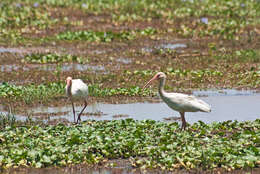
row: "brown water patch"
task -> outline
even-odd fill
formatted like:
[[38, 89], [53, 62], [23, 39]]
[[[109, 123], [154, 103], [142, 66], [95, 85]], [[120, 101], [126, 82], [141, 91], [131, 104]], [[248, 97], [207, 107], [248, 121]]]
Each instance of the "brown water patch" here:
[[117, 114], [112, 116], [114, 118], [126, 118], [130, 116], [126, 114]]
[[98, 112], [88, 112], [82, 113], [82, 116], [91, 116], [100, 117], [106, 115], [108, 115], [100, 111], [96, 111]]
[[176, 121], [181, 120], [181, 117], [164, 117], [163, 120], [168, 121]]
[[32, 116], [37, 117], [42, 117], [45, 118], [43, 117], [47, 118], [45, 117], [55, 116], [59, 116], [68, 114], [68, 111], [64, 112], [42, 112], [32, 113]]

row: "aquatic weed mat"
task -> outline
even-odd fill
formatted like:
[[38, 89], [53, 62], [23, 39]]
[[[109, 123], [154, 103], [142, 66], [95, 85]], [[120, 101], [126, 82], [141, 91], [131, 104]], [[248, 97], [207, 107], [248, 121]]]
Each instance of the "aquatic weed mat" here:
[[38, 168], [56, 166], [63, 166], [79, 164], [84, 164], [93, 165], [97, 164], [101, 165], [109, 160], [118, 159], [128, 159], [134, 168], [171, 170], [180, 169], [208, 169], [213, 170], [219, 168], [227, 170], [259, 168], [260, 162], [260, 120], [241, 122], [233, 121], [227, 121], [218, 123], [206, 124], [200, 121], [199, 122], [189, 126], [188, 130], [182, 131], [177, 123], [167, 123], [150, 120], [136, 121], [132, 119], [127, 119], [123, 120], [103, 121], [88, 121], [78, 125], [66, 125], [60, 124], [52, 126], [50, 125], [39, 125], [11, 126], [1, 127], [0, 138], [1, 145], [0, 150], [0, 164], [2, 170], [15, 167], [31, 167]]

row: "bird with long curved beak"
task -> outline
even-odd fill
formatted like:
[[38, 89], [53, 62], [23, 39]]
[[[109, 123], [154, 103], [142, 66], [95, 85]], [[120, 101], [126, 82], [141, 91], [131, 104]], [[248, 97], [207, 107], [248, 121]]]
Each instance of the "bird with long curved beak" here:
[[[81, 119], [81, 115], [87, 106], [88, 88], [88, 86], [80, 79], [72, 79], [72, 77], [67, 77], [66, 82], [66, 88], [65, 86], [66, 93], [70, 100], [71, 100], [73, 112], [74, 118], [74, 122], [75, 122], [78, 123]], [[84, 106], [80, 113], [78, 115], [77, 122], [76, 122], [75, 118], [75, 114], [74, 101], [79, 99], [84, 101]]]
[[155, 76], [144, 85], [143, 89], [147, 87], [152, 81], [157, 80], [159, 81], [159, 94], [162, 99], [170, 108], [179, 112], [181, 116], [182, 122], [182, 129], [185, 129], [186, 127], [185, 112], [195, 112], [199, 111], [204, 112], [211, 112], [211, 108], [210, 105], [203, 101], [191, 95], [188, 95], [180, 93], [169, 93], [165, 92], [164, 87], [166, 79], [166, 75], [162, 72], [158, 72]]

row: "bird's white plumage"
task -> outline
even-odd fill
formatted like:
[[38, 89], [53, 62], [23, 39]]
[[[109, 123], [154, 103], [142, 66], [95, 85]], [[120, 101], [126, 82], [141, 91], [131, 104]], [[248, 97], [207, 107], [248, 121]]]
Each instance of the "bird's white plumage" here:
[[[71, 94], [73, 99], [77, 99], [82, 98], [82, 99], [87, 98], [88, 94], [88, 86], [80, 79], [73, 79], [72, 82], [71, 90]], [[66, 92], [68, 96], [68, 89], [67, 91], [68, 86], [66, 86]]]
[[168, 93], [164, 92], [163, 95], [160, 95], [163, 101], [171, 108], [177, 111], [182, 112], [195, 112], [199, 111], [206, 112], [210, 112], [211, 110], [210, 105], [203, 101], [191, 95], [189, 95], [178, 93]]
[[164, 87], [166, 79], [166, 75], [162, 72], [158, 72], [154, 77], [145, 84], [143, 88], [144, 88], [153, 81], [155, 80], [159, 80], [159, 92], [160, 96], [162, 99], [170, 108], [179, 112], [181, 116], [182, 122], [182, 129], [185, 129], [186, 127], [185, 112], [195, 112], [200, 111], [205, 112], [209, 112], [212, 110], [211, 109], [210, 105], [203, 101], [191, 95], [184, 94], [180, 93], [168, 93], [164, 91]]

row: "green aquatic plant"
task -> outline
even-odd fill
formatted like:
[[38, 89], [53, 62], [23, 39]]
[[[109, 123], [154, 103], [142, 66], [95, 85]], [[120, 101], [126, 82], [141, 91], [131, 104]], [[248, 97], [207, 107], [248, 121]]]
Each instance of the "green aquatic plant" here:
[[[80, 26], [84, 25], [83, 19], [78, 19], [77, 14], [75, 21], [70, 18], [75, 14], [67, 14], [63, 11], [78, 10], [79, 14], [99, 15], [103, 16], [104, 14], [109, 18], [105, 18], [104, 21], [118, 25], [120, 23], [139, 21], [149, 21], [157, 20], [162, 21], [167, 24], [174, 24], [173, 29], [169, 28], [168, 29], [185, 37], [212, 37], [237, 40], [245, 34], [249, 34], [249, 37], [254, 37], [253, 30], [247, 33], [249, 27], [256, 28], [259, 23], [260, 9], [259, 1], [253, 0], [242, 0], [232, 1], [220, 0], [217, 2], [213, 0], [198, 1], [180, 0], [173, 1], [171, 0], [160, 0], [156, 1], [150, 0], [142, 0], [144, 1], [134, 0], [129, 1], [121, 0], [85, 0], [81, 1], [73, 0], [19, 0], [15, 1], [5, 0], [1, 0], [0, 23], [1, 42], [5, 44], [6, 38], [14, 43], [23, 43], [30, 40], [35, 40], [35, 38], [31, 38], [30, 34], [33, 35], [46, 32], [46, 30], [57, 28], [68, 28], [69, 31], [73, 26]], [[130, 40], [136, 37], [137, 32], [133, 31], [129, 31], [121, 33], [115, 33], [106, 31], [102, 32], [86, 31], [77, 31], [72, 33], [67, 32], [58, 34], [56, 39], [97, 41], [108, 42], [114, 39]], [[141, 32], [138, 34], [147, 33], [147, 31]]]
[[[168, 69], [164, 72], [168, 75], [175, 76], [182, 76], [186, 77], [191, 76], [191, 78], [201, 77], [210, 76], [223, 76], [223, 73], [219, 71], [215, 70], [206, 69], [198, 70], [190, 70], [182, 69], [166, 68]], [[148, 70], [136, 70], [132, 72], [127, 70], [125, 70], [124, 73], [128, 75], [133, 75], [146, 76], [150, 76], [156, 73], [156, 71]]]
[[143, 30], [129, 31], [122, 31], [117, 33], [108, 31], [109, 32], [95, 31], [74, 31], [76, 32], [69, 31], [60, 33], [57, 35], [56, 36], [57, 39], [62, 40], [83, 40], [91, 42], [111, 42], [111, 41], [116, 39], [119, 40], [130, 40], [135, 39], [138, 35], [142, 36], [143, 35], [150, 35], [156, 33], [156, 30], [150, 27], [147, 28]]
[[95, 96], [103, 97], [108, 96], [114, 96], [118, 95], [125, 96], [146, 96], [155, 95], [155, 92], [154, 92], [149, 89], [143, 89], [137, 86], [133, 86], [129, 88], [101, 88], [97, 85], [92, 85], [90, 86], [89, 87], [89, 91], [90, 95]]
[[0, 129], [8, 126], [13, 126], [16, 122], [16, 120], [14, 115], [10, 113], [0, 113]]
[[255, 62], [255, 63], [260, 62], [260, 50], [257, 50], [250, 49], [246, 50], [239, 50], [235, 51], [235, 57], [236, 55], [238, 59], [244, 62], [246, 62], [250, 61]]
[[183, 169], [192, 169], [196, 168], [209, 169], [219, 168], [232, 169], [250, 168], [259, 167], [260, 155], [259, 143], [260, 129], [260, 120], [241, 122], [233, 121], [227, 121], [219, 123], [206, 124], [200, 121], [194, 124], [186, 131], [179, 131], [179, 125], [176, 123], [167, 123], [149, 120], [136, 121], [132, 119], [126, 119], [124, 120], [100, 121], [89, 120], [79, 125], [66, 125], [60, 124], [53, 126], [48, 125], [42, 126], [38, 124], [18, 127], [12, 127], [8, 126], [2, 129], [0, 133], [0, 167], [2, 169], [19, 166], [32, 167], [62, 166], [81, 163], [88, 164], [99, 164], [111, 159], [117, 159], [121, 158], [130, 160], [132, 166], [136, 167], [147, 168], [159, 168], [164, 170]]
[[82, 58], [84, 57], [79, 57], [74, 55], [66, 54], [63, 55], [54, 53], [42, 53], [36, 54], [35, 53], [26, 55], [25, 56], [22, 60], [22, 62], [37, 63], [43, 63], [41, 64], [48, 63], [57, 63], [68, 62], [72, 62], [83, 63], [88, 61], [89, 60]]
[[41, 28], [45, 28], [51, 24], [53, 24], [57, 22], [57, 20], [53, 18], [50, 17], [50, 13], [45, 7], [39, 8], [35, 8], [31, 5], [26, 3], [18, 2], [3, 0], [2, 2], [1, 0], [1, 5], [0, 18], [1, 18], [0, 22], [1, 30], [7, 28], [24, 28], [24, 31], [29, 30], [26, 26], [32, 26]]
[[[54, 82], [45, 84], [36, 85], [32, 84], [24, 86], [18, 85], [13, 85], [5, 82], [0, 85], [0, 97], [7, 98], [15, 100], [24, 100], [27, 104], [31, 103], [35, 101], [47, 102], [52, 99], [59, 98], [57, 97], [65, 96], [65, 83]], [[149, 89], [142, 90], [140, 87], [134, 86], [127, 88], [102, 88], [98, 85], [96, 84], [92, 84], [94, 85], [88, 85], [89, 89], [89, 95], [92, 96], [102, 97], [109, 96], [143, 96], [156, 95], [154, 94], [156, 93]]]
[[16, 85], [10, 84], [5, 82], [0, 85], [0, 97], [7, 98], [15, 100], [19, 100], [21, 99], [25, 101], [27, 103], [31, 103], [36, 100], [43, 102], [61, 95], [64, 93], [65, 84], [61, 83], [53, 83], [36, 85], [32, 84], [26, 86]]

